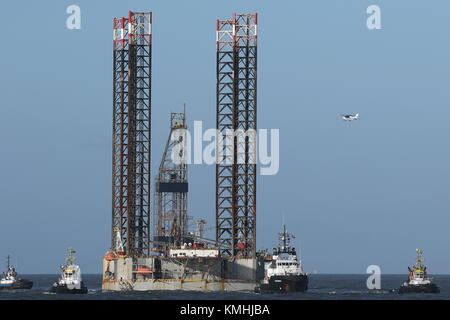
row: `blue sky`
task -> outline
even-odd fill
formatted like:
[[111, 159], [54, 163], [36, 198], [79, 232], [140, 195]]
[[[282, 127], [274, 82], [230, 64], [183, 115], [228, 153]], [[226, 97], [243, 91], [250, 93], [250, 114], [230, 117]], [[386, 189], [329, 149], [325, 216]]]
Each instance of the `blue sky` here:
[[[450, 240], [450, 152], [449, 146], [450, 56], [448, 13], [450, 2], [442, 0], [429, 1], [333, 0], [274, 1], [125, 1], [1, 1], [2, 37], [0, 56], [0, 227], [0, 256], [13, 255], [22, 273], [56, 273], [69, 246], [78, 250], [79, 261], [85, 272], [100, 273], [102, 256], [110, 245], [112, 78], [112, 18], [126, 15], [129, 10], [154, 12], [153, 81], [153, 167], [155, 171], [167, 136], [169, 112], [181, 110], [186, 101], [189, 121], [202, 120], [207, 128], [215, 124], [215, 19], [231, 17], [233, 12], [259, 12], [258, 87], [258, 127], [280, 129], [280, 171], [276, 176], [258, 176], [258, 248], [272, 248], [284, 220], [300, 245], [306, 271], [329, 273], [364, 273], [368, 265], [377, 264], [384, 273], [403, 273], [414, 260], [415, 248], [422, 247], [431, 273], [450, 273], [450, 254], [447, 248]], [[190, 169], [189, 214], [195, 218], [207, 218], [209, 227], [214, 226], [214, 166], [192, 165]], [[368, 30], [366, 9], [371, 3], [381, 6], [382, 30]], [[66, 8], [73, 4], [81, 6], [81, 30], [68, 30]], [[360, 120], [350, 123], [342, 122], [338, 114], [360, 112]]]

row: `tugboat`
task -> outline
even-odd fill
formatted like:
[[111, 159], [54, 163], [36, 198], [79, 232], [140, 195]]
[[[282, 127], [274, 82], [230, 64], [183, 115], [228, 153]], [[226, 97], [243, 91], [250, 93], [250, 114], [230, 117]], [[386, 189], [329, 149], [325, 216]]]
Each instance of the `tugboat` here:
[[278, 248], [273, 248], [273, 256], [266, 256], [267, 259], [265, 265], [265, 278], [255, 290], [256, 292], [263, 293], [288, 292], [303, 292], [307, 290], [308, 286], [308, 275], [303, 271], [301, 263], [298, 262], [295, 248], [290, 246], [290, 241], [295, 237], [287, 232], [286, 226], [283, 227], [283, 232], [279, 234], [279, 244]]
[[10, 257], [8, 254], [7, 261], [7, 271], [3, 273], [2, 279], [0, 281], [0, 290], [3, 289], [31, 289], [33, 285], [33, 281], [18, 278], [18, 275], [15, 269], [10, 263]]
[[423, 264], [424, 260], [422, 256], [423, 250], [421, 249], [416, 249], [417, 256], [416, 260], [416, 264], [412, 268], [408, 267], [409, 273], [408, 280], [403, 283], [400, 287], [398, 293], [440, 293], [439, 287], [434, 283], [432, 278], [427, 277], [427, 267]]
[[75, 259], [73, 255], [76, 251], [68, 248], [68, 256], [66, 259], [66, 264], [61, 267], [60, 272], [61, 272], [59, 280], [53, 284], [49, 291], [53, 293], [74, 294], [84, 294], [88, 292], [87, 288], [82, 280], [80, 267], [74, 263]]

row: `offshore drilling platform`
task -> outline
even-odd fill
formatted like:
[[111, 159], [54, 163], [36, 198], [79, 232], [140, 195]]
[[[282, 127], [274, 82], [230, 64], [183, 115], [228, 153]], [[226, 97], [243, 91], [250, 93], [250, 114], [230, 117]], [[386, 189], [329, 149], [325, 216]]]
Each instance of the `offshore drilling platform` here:
[[186, 152], [186, 113], [171, 113], [169, 136], [154, 184], [154, 214], [152, 220], [150, 211], [151, 185], [151, 122], [152, 12], [129, 12], [128, 17], [114, 18], [113, 57], [113, 122], [112, 189], [112, 227], [111, 248], [103, 258], [102, 290], [253, 290], [264, 274], [263, 261], [256, 249], [256, 145], [248, 136], [230, 135], [230, 132], [246, 132], [257, 129], [256, 113], [257, 25], [257, 14], [234, 14], [231, 20], [217, 20], [216, 35], [217, 61], [216, 124], [220, 140], [224, 141], [216, 160], [216, 239], [205, 239], [203, 233], [205, 220], [197, 220], [196, 232], [189, 231], [187, 208], [188, 181], [186, 161], [173, 161], [170, 155], [178, 154], [181, 160]]

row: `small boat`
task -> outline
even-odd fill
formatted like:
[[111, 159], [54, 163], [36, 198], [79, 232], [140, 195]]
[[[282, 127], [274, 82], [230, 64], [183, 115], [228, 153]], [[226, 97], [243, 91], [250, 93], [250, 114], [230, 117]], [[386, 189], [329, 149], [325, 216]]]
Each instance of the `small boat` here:
[[416, 249], [417, 256], [416, 263], [412, 268], [408, 267], [409, 273], [408, 280], [403, 283], [399, 288], [398, 293], [441, 293], [439, 288], [434, 282], [433, 284], [433, 279], [427, 276], [427, 267], [423, 264], [424, 260], [422, 255], [423, 251], [422, 249]]
[[53, 285], [50, 289], [50, 292], [54, 293], [63, 294], [84, 294], [88, 292], [87, 288], [82, 280], [80, 267], [74, 263], [75, 259], [73, 255], [76, 251], [68, 248], [68, 256], [66, 259], [66, 264], [60, 267], [60, 278]]
[[3, 273], [3, 275], [0, 281], [0, 290], [3, 289], [31, 289], [33, 285], [33, 282], [29, 280], [23, 279], [18, 278], [18, 275], [15, 269], [10, 263], [10, 257], [8, 254], [7, 261], [7, 271]]
[[295, 248], [290, 246], [291, 239], [295, 237], [287, 232], [286, 226], [284, 226], [283, 232], [279, 234], [279, 239], [280, 243], [278, 248], [274, 248], [272, 256], [266, 254], [265, 271], [265, 278], [255, 290], [256, 292], [263, 293], [288, 292], [303, 292], [307, 290], [308, 286], [308, 275], [303, 270], [301, 263], [298, 262]]

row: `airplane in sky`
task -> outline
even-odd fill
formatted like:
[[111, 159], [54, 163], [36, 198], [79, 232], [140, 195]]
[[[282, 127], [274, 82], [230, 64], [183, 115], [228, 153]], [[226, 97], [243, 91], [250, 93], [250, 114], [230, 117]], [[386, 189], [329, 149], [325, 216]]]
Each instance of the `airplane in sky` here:
[[359, 114], [359, 113], [355, 114], [342, 114], [341, 116], [343, 120], [347, 121], [358, 120]]

